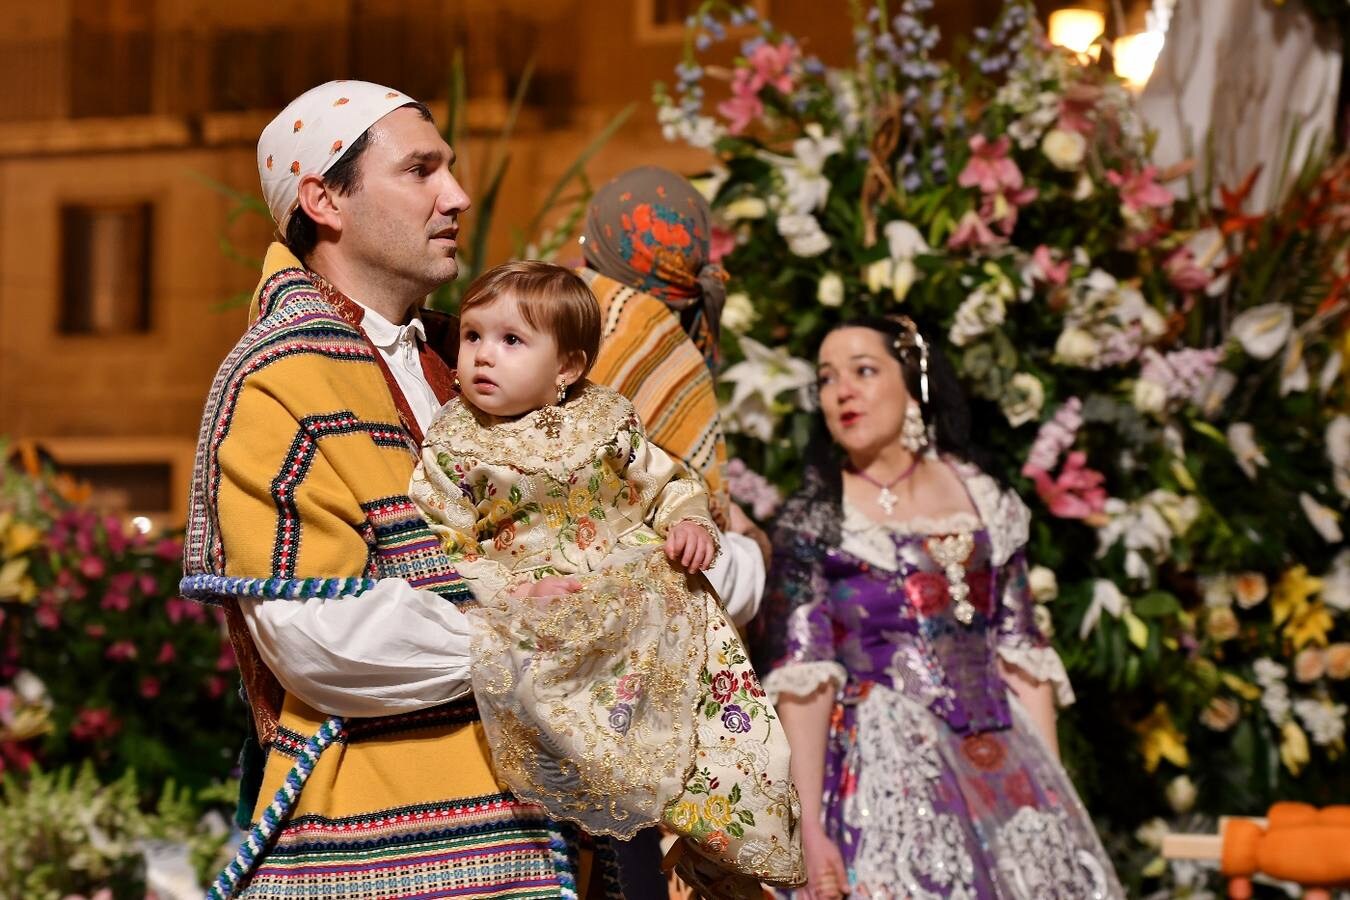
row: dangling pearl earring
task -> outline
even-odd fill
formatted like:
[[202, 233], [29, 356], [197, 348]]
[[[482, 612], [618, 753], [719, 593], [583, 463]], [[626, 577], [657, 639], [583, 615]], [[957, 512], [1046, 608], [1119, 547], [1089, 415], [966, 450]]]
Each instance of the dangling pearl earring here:
[[458, 374], [456, 372], [453, 377], [452, 383], [454, 390], [458, 393], [462, 394], [462, 388]]
[[567, 394], [568, 386], [565, 380], [559, 380], [557, 387], [557, 392], [556, 405], [560, 406], [564, 403]]
[[903, 420], [903, 424], [900, 442], [903, 447], [916, 455], [927, 447], [929, 440], [927, 429], [925, 425], [919, 403], [912, 398], [908, 401]]

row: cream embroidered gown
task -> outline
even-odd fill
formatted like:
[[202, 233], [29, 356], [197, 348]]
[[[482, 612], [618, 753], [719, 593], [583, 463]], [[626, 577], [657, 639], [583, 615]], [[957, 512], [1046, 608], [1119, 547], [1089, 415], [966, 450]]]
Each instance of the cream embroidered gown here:
[[[597, 834], [631, 837], [639, 828], [662, 821], [690, 840], [697, 853], [739, 873], [784, 886], [803, 882], [797, 798], [789, 777], [787, 740], [749, 662], [742, 642], [701, 575], [690, 576], [666, 559], [663, 536], [679, 520], [696, 521], [716, 537], [703, 487], [647, 438], [630, 401], [616, 392], [587, 382], [562, 406], [546, 407], [510, 421], [490, 417], [457, 400], [446, 405], [433, 423], [410, 492], [476, 594], [473, 687], [499, 774], [516, 794]], [[552, 574], [578, 577], [584, 590], [564, 598], [544, 601], [511, 597], [523, 583]]]

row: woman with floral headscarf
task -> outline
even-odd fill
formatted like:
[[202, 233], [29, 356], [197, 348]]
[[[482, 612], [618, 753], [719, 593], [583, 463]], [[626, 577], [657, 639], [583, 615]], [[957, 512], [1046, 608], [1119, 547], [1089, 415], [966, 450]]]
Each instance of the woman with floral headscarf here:
[[622, 393], [633, 402], [653, 441], [707, 484], [714, 519], [725, 534], [723, 558], [707, 575], [733, 618], [740, 624], [754, 616], [764, 586], [766, 538], [728, 498], [725, 473], [726, 453], [713, 380], [719, 359], [720, 317], [725, 298], [726, 272], [710, 260], [711, 215], [708, 203], [686, 178], [668, 170], [647, 166], [625, 172], [598, 190], [589, 207], [582, 242], [586, 265], [580, 272], [601, 303], [603, 332], [600, 353], [589, 377]]
[[[742, 625], [755, 615], [763, 592], [768, 540], [728, 497], [725, 473], [726, 453], [715, 391], [715, 372], [719, 363], [720, 317], [725, 298], [726, 272], [710, 260], [711, 213], [707, 202], [684, 176], [649, 165], [625, 172], [598, 190], [589, 207], [581, 240], [586, 264], [580, 273], [601, 303], [603, 332], [600, 353], [588, 377], [629, 397], [643, 421], [652, 441], [706, 482], [714, 519], [723, 531], [721, 558], [706, 574], [734, 622]], [[664, 895], [664, 880], [660, 877], [654, 828], [617, 847], [626, 891], [635, 898]]]

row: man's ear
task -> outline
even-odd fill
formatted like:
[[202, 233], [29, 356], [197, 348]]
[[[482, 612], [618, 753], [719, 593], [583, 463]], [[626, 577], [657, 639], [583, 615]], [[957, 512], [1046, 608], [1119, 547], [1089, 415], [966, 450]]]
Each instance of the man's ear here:
[[337, 204], [339, 198], [335, 191], [324, 184], [321, 176], [312, 173], [306, 175], [301, 179], [298, 190], [299, 207], [318, 225], [340, 233], [342, 226], [341, 212]]
[[581, 351], [574, 351], [566, 355], [559, 373], [560, 377], [566, 380], [569, 386], [580, 380], [586, 368], [587, 362], [586, 354]]

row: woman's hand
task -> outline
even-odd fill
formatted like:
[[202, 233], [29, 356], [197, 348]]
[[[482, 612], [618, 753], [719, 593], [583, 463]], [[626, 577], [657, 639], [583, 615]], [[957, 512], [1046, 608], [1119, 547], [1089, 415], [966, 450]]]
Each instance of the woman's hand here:
[[671, 561], [678, 563], [689, 572], [699, 572], [708, 568], [714, 557], [715, 547], [712, 537], [706, 528], [692, 521], [686, 520], [676, 524], [669, 530], [665, 545], [665, 553]]
[[819, 823], [803, 823], [803, 845], [808, 882], [804, 890], [808, 900], [837, 900], [848, 893], [848, 877], [841, 853], [837, 846], [828, 836]]

